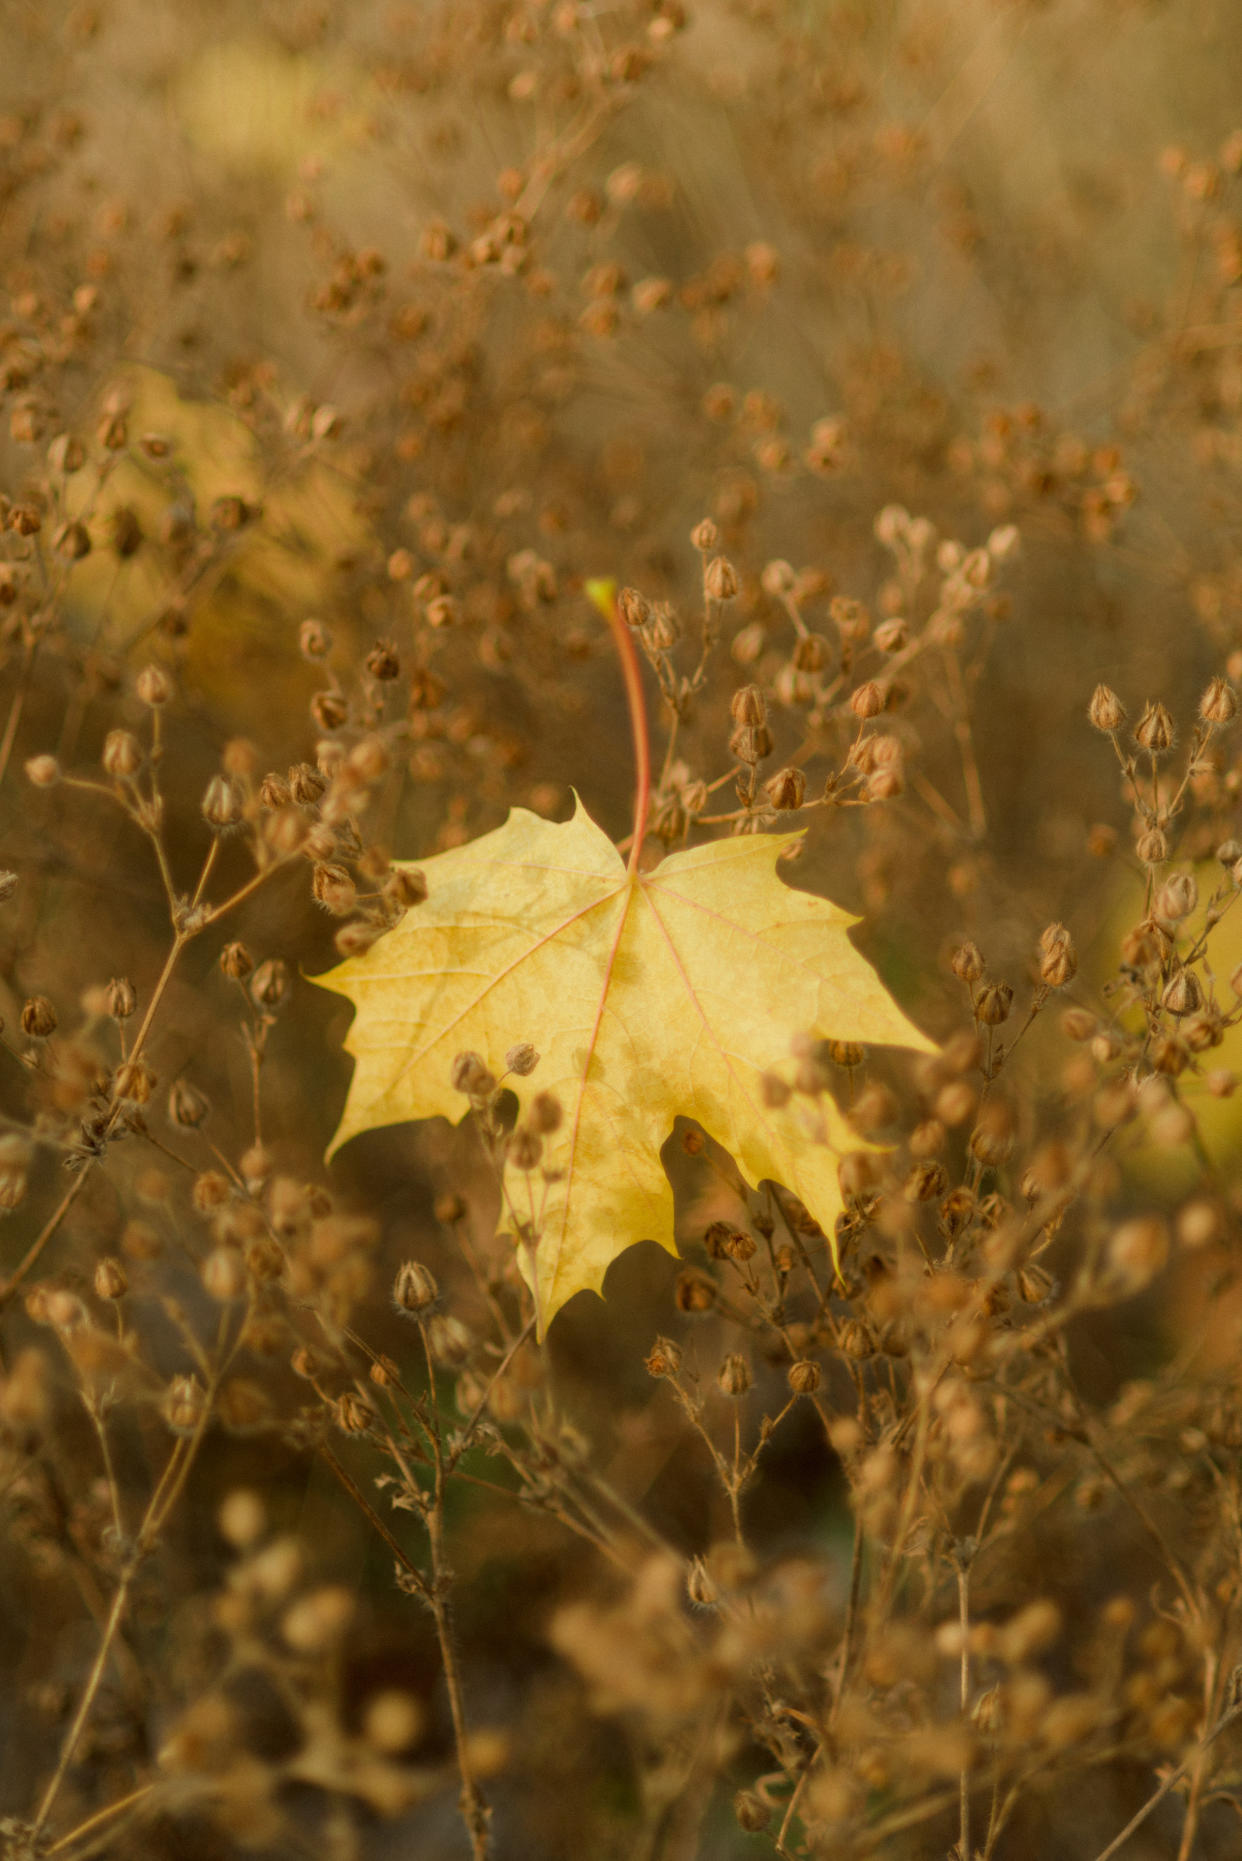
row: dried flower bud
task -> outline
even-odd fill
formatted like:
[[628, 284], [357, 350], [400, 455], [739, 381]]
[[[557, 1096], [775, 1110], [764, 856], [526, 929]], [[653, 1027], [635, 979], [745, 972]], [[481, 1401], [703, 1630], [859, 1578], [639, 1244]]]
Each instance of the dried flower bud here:
[[1145, 830], [1136, 843], [1136, 851], [1139, 858], [1145, 865], [1159, 865], [1168, 859], [1169, 852], [1167, 837], [1161, 829], [1152, 827]]
[[141, 1059], [122, 1063], [117, 1069], [112, 1082], [113, 1097], [117, 1100], [124, 1100], [137, 1105], [145, 1104], [149, 1101], [157, 1081], [155, 1076]]
[[116, 555], [123, 560], [134, 556], [141, 547], [144, 537], [141, 521], [136, 511], [130, 506], [119, 506], [112, 514], [109, 527], [111, 546]]
[[400, 663], [394, 642], [387, 640], [381, 640], [376, 642], [366, 657], [365, 664], [368, 675], [383, 683], [394, 680], [400, 675]]
[[723, 556], [715, 556], [707, 565], [704, 571], [704, 588], [709, 598], [718, 602], [728, 602], [737, 596], [739, 584], [736, 572], [732, 564]]
[[1069, 933], [1063, 925], [1055, 924], [1046, 928], [1040, 939], [1041, 956], [1039, 966], [1040, 979], [1046, 986], [1052, 988], [1063, 988], [1073, 979], [1078, 967], [1076, 950]]
[[403, 911], [414, 907], [423, 902], [428, 894], [427, 881], [421, 869], [404, 866], [396, 866], [390, 871], [381, 888], [384, 901], [391, 909]]
[[201, 805], [202, 814], [208, 825], [217, 830], [223, 830], [235, 824], [241, 818], [241, 806], [236, 786], [230, 778], [220, 773], [210, 778], [204, 793]]
[[955, 976], [964, 983], [973, 984], [983, 977], [985, 969], [984, 960], [978, 947], [972, 940], [967, 940], [954, 951], [950, 965]]
[[863, 721], [869, 720], [881, 714], [884, 710], [886, 701], [884, 689], [878, 681], [868, 680], [854, 690], [849, 701], [851, 710], [857, 718]]
[[[344, 1585], [325, 1585], [297, 1599], [286, 1611], [281, 1621], [281, 1633], [288, 1646], [296, 1653], [306, 1656], [320, 1655], [340, 1642], [354, 1616], [357, 1600]], [[361, 1419], [361, 1410], [367, 1410], [367, 1420], [361, 1422], [364, 1429], [373, 1419], [373, 1412], [362, 1397], [350, 1392], [354, 1403], [360, 1405], [347, 1416], [337, 1413], [338, 1425], [354, 1431], [350, 1422]]]
[[797, 575], [791, 564], [783, 559], [774, 559], [766, 563], [761, 573], [761, 585], [766, 593], [774, 597], [779, 598], [792, 594], [797, 585]]
[[313, 695], [310, 710], [312, 719], [318, 729], [330, 733], [340, 730], [348, 720], [348, 704], [343, 694], [332, 690], [323, 690]]
[[209, 1103], [204, 1094], [188, 1081], [179, 1078], [173, 1084], [169, 1092], [168, 1110], [170, 1121], [184, 1128], [198, 1128], [207, 1118], [210, 1108]]
[[751, 1372], [744, 1357], [736, 1353], [731, 1353], [724, 1358], [717, 1375], [717, 1384], [722, 1394], [731, 1398], [739, 1398], [747, 1393], [752, 1384]]
[[1176, 971], [1167, 984], [1162, 995], [1163, 1005], [1169, 1013], [1179, 1017], [1195, 1014], [1203, 1006], [1203, 992], [1197, 977], [1192, 970], [1181, 968]]
[[909, 643], [910, 633], [908, 622], [902, 617], [892, 617], [880, 623], [876, 628], [874, 634], [874, 643], [877, 649], [886, 654], [894, 654], [902, 650]]
[[231, 941], [223, 947], [220, 957], [220, 966], [225, 975], [236, 981], [244, 981], [251, 973], [254, 967], [252, 957], [244, 944], [239, 941]]
[[733, 1803], [734, 1814], [740, 1828], [747, 1833], [758, 1833], [768, 1827], [772, 1819], [773, 1809], [756, 1791], [742, 1790], [735, 1795]]
[[107, 1011], [112, 1018], [122, 1021], [131, 1017], [137, 1009], [137, 997], [134, 985], [130, 978], [112, 978], [107, 987]]
[[218, 1171], [205, 1171], [196, 1178], [192, 1188], [192, 1202], [195, 1210], [201, 1214], [210, 1214], [226, 1204], [230, 1198], [230, 1187], [227, 1179]]
[[94, 1274], [94, 1289], [97, 1297], [114, 1302], [124, 1297], [128, 1290], [128, 1277], [120, 1261], [111, 1256], [106, 1256], [97, 1262]]
[[657, 1337], [645, 1361], [645, 1367], [650, 1375], [657, 1378], [676, 1376], [681, 1366], [682, 1354], [680, 1346], [675, 1342], [663, 1337]]
[[994, 983], [985, 983], [979, 990], [974, 1007], [975, 1016], [980, 1023], [987, 1026], [995, 1026], [1003, 1024], [1010, 1014], [1013, 997], [1012, 987], [1004, 982]]
[[1199, 715], [1205, 723], [1215, 726], [1221, 726], [1232, 720], [1237, 710], [1237, 698], [1233, 687], [1223, 678], [1214, 676], [1199, 702]]
[[1135, 738], [1139, 745], [1153, 756], [1165, 753], [1173, 746], [1174, 730], [1172, 718], [1166, 707], [1158, 701], [1148, 701], [1135, 729]]
[[549, 1092], [541, 1092], [536, 1094], [531, 1104], [528, 1120], [531, 1129], [545, 1136], [554, 1133], [563, 1123], [563, 1108], [559, 1099]]
[[58, 1024], [58, 1018], [53, 1004], [46, 996], [37, 995], [29, 998], [23, 1004], [19, 1018], [21, 1030], [30, 1039], [45, 1039], [51, 1036]]
[[173, 695], [173, 684], [167, 673], [159, 665], [147, 664], [138, 675], [135, 688], [140, 701], [149, 708], [157, 708], [167, 703]]
[[631, 587], [624, 587], [616, 594], [615, 601], [617, 612], [628, 627], [637, 630], [646, 626], [651, 621], [652, 611], [650, 602], [638, 589]]
[[300, 806], [313, 807], [325, 792], [327, 781], [322, 773], [309, 762], [300, 762], [290, 767], [288, 774], [288, 786], [291, 799]]
[[1137, 1290], [1146, 1285], [1163, 1269], [1169, 1254], [1169, 1234], [1166, 1224], [1158, 1217], [1140, 1217], [1120, 1224], [1111, 1234], [1108, 1245], [1108, 1265], [1123, 1279], [1129, 1288]]
[[27, 779], [36, 787], [45, 788], [53, 786], [61, 780], [61, 767], [53, 755], [41, 754], [27, 760], [24, 767]]
[[527, 1173], [538, 1167], [543, 1155], [543, 1139], [528, 1126], [519, 1123], [510, 1137], [506, 1153], [508, 1162], [517, 1170]]
[[521, 1043], [509, 1049], [505, 1056], [505, 1068], [507, 1072], [522, 1077], [529, 1076], [537, 1066], [540, 1055], [531, 1043]]
[[787, 1374], [788, 1385], [792, 1394], [796, 1396], [815, 1394], [820, 1387], [822, 1378], [820, 1364], [810, 1360], [799, 1360], [791, 1365]]
[[474, 1345], [473, 1335], [463, 1321], [449, 1314], [438, 1313], [432, 1316], [427, 1323], [427, 1344], [435, 1362], [450, 1366], [461, 1365], [469, 1357]]
[[115, 728], [106, 735], [101, 756], [101, 762], [105, 772], [115, 780], [134, 776], [143, 764], [143, 750], [138, 740], [129, 730]]
[[314, 867], [312, 875], [312, 894], [316, 902], [335, 915], [344, 915], [353, 909], [356, 898], [356, 885], [345, 867], [335, 864], [320, 863]]
[[731, 713], [735, 723], [750, 726], [763, 726], [767, 719], [766, 701], [760, 686], [750, 684], [740, 688], [733, 693], [730, 704]]
[[18, 886], [19, 881], [17, 873], [11, 870], [0, 868], [0, 904], [7, 902], [14, 894]]
[[709, 518], [704, 518], [695, 525], [689, 535], [693, 547], [701, 553], [707, 555], [716, 549], [719, 539], [719, 534], [716, 524]]
[[1186, 872], [1176, 872], [1168, 875], [1156, 896], [1153, 908], [1153, 916], [1174, 923], [1191, 915], [1198, 905], [1199, 889], [1193, 874]]
[[415, 1260], [403, 1262], [396, 1275], [393, 1287], [393, 1300], [398, 1311], [407, 1314], [417, 1314], [428, 1310], [439, 1297], [439, 1289], [435, 1277], [423, 1263]]
[[250, 994], [255, 1004], [269, 1011], [279, 1009], [287, 998], [290, 987], [289, 969], [282, 959], [267, 959], [255, 970], [250, 983]]
[[701, 1274], [689, 1270], [679, 1274], [675, 1283], [674, 1296], [677, 1309], [688, 1315], [701, 1315], [713, 1309], [717, 1298], [717, 1290], [713, 1281]]
[[922, 1161], [913, 1168], [906, 1180], [903, 1193], [908, 1201], [917, 1202], [939, 1199], [946, 1193], [948, 1184], [947, 1174], [942, 1164], [935, 1161]]
[[1127, 714], [1118, 696], [1107, 686], [1101, 683], [1096, 686], [1088, 707], [1088, 717], [1091, 724], [1100, 732], [1111, 733], [1119, 730], [1126, 720]]
[[1004, 1162], [1010, 1153], [1013, 1142], [1013, 1116], [1008, 1106], [1001, 1101], [991, 1100], [981, 1106], [976, 1124], [970, 1135], [969, 1150], [979, 1163], [994, 1168]]
[[753, 766], [770, 755], [773, 747], [770, 733], [765, 725], [752, 726], [743, 724], [736, 727], [729, 739], [729, 748], [732, 755], [743, 765]]
[[485, 1103], [496, 1089], [496, 1081], [480, 1054], [466, 1049], [455, 1056], [450, 1073], [451, 1082], [455, 1090], [464, 1094], [475, 1104]]
[[200, 1425], [206, 1409], [206, 1397], [202, 1386], [193, 1374], [173, 1377], [165, 1393], [162, 1408], [165, 1422], [172, 1432], [182, 1435], [193, 1434]]
[[828, 665], [831, 657], [828, 643], [821, 633], [808, 633], [797, 640], [793, 654], [793, 665], [797, 672], [809, 674], [820, 672]]
[[248, 1277], [244, 1260], [237, 1246], [222, 1245], [213, 1249], [202, 1262], [199, 1275], [203, 1286], [210, 1298], [222, 1304], [232, 1302], [244, 1296], [248, 1287]]
[[764, 793], [773, 807], [781, 811], [794, 811], [801, 807], [805, 798], [806, 780], [803, 770], [791, 767], [781, 770], [767, 780], [764, 785]]

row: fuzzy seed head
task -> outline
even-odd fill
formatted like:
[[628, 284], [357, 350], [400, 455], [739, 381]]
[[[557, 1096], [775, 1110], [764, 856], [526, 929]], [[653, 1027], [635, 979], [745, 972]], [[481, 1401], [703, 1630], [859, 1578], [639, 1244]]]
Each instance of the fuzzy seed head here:
[[152, 663], [144, 667], [138, 675], [135, 688], [140, 701], [150, 709], [157, 709], [169, 702], [173, 694], [172, 680], [162, 668]]
[[861, 721], [868, 721], [884, 712], [886, 700], [884, 688], [877, 680], [868, 680], [855, 689], [849, 701], [851, 711]]
[[170, 1120], [181, 1127], [191, 1129], [198, 1128], [208, 1116], [210, 1107], [206, 1096], [187, 1080], [179, 1079], [173, 1083], [169, 1093], [168, 1108]]
[[1175, 733], [1172, 718], [1166, 707], [1158, 701], [1148, 701], [1135, 728], [1135, 741], [1151, 755], [1156, 756], [1166, 753], [1172, 748]]
[[663, 1337], [657, 1337], [645, 1360], [645, 1366], [649, 1374], [656, 1378], [671, 1377], [676, 1376], [681, 1366], [682, 1354], [680, 1346], [675, 1342]]
[[1234, 688], [1223, 678], [1218, 676], [1211, 680], [1200, 701], [1198, 714], [1205, 723], [1218, 728], [1232, 720], [1237, 710], [1237, 697]]
[[1199, 892], [1198, 883], [1191, 872], [1176, 872], [1168, 875], [1156, 896], [1153, 908], [1153, 916], [1171, 923], [1177, 923], [1193, 914], [1198, 904]]
[[230, 777], [218, 773], [210, 778], [202, 798], [201, 809], [205, 822], [215, 830], [221, 831], [235, 825], [241, 818], [241, 806], [237, 788]]
[[735, 723], [741, 726], [759, 727], [765, 725], [767, 720], [766, 698], [758, 685], [750, 684], [740, 688], [733, 693], [730, 704], [731, 714]]
[[814, 1395], [820, 1387], [822, 1379], [821, 1366], [813, 1360], [799, 1360], [791, 1365], [787, 1374], [788, 1387], [794, 1396]]
[[752, 1383], [751, 1372], [744, 1357], [736, 1353], [730, 1353], [724, 1358], [717, 1375], [717, 1385], [723, 1395], [733, 1399], [738, 1399], [747, 1393]]
[[106, 1256], [97, 1262], [94, 1274], [94, 1291], [99, 1298], [109, 1301], [116, 1301], [124, 1297], [128, 1289], [128, 1277], [121, 1262], [112, 1256]]
[[1203, 990], [1193, 970], [1182, 968], [1176, 971], [1167, 984], [1162, 995], [1162, 1002], [1167, 1011], [1177, 1017], [1194, 1015], [1203, 1005]]
[[1102, 683], [1096, 686], [1088, 707], [1088, 718], [1093, 727], [1104, 733], [1111, 733], [1119, 730], [1126, 720], [1127, 714], [1118, 696], [1110, 687]]
[[62, 773], [57, 759], [53, 755], [43, 754], [27, 760], [24, 766], [26, 776], [33, 786], [41, 788], [50, 788], [60, 781]]
[[707, 595], [713, 601], [724, 603], [736, 598], [739, 586], [738, 577], [732, 564], [724, 556], [716, 556], [709, 561], [704, 572], [704, 588]]
[[771, 805], [779, 811], [795, 811], [801, 807], [805, 798], [806, 780], [803, 770], [791, 767], [781, 770], [767, 780], [764, 785], [764, 792]]
[[253, 960], [245, 945], [239, 941], [231, 941], [223, 947], [220, 957], [220, 965], [224, 974], [233, 980], [244, 981], [251, 973], [254, 967]]
[[1040, 939], [1039, 975], [1042, 983], [1048, 988], [1060, 988], [1066, 986], [1076, 974], [1078, 965], [1076, 951], [1068, 930], [1061, 923], [1047, 926]]
[[47, 1039], [54, 1033], [58, 1024], [58, 1018], [53, 1003], [45, 995], [34, 995], [25, 1001], [20, 1012], [19, 1021], [22, 1032], [30, 1039]]

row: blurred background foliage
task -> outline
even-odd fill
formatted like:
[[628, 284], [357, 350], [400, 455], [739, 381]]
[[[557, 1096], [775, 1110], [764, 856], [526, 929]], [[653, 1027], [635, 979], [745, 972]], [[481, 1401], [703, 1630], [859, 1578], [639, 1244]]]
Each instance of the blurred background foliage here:
[[[582, 584], [605, 574], [694, 613], [701, 570], [687, 536], [709, 514], [744, 581], [726, 640], [736, 675], [774, 681], [789, 658], [788, 621], [760, 573], [771, 558], [792, 563], [816, 627], [836, 594], [892, 611], [875, 514], [897, 502], [970, 547], [1014, 523], [1023, 549], [973, 659], [974, 741], [986, 818], [973, 823], [949, 698], [911, 716], [910, 754], [948, 806], [816, 814], [798, 879], [867, 914], [862, 937], [907, 1006], [940, 1035], [961, 1013], [942, 959], [967, 934], [1020, 977], [1042, 924], [1065, 918], [1098, 985], [1138, 898], [1115, 764], [1083, 714], [1094, 683], [1168, 703], [1185, 732], [1209, 673], [1242, 671], [1242, 44], [1231, 0], [724, 0], [601, 8], [520, 0], [185, 5], [180, 0], [9, 0], [0, 70], [0, 473], [7, 513], [48, 497], [43, 543], [9, 585], [54, 613], [52, 671], [28, 681], [29, 640], [6, 635], [7, 677], [23, 691], [8, 748], [90, 765], [110, 724], [137, 715], [128, 682], [154, 653], [183, 693], [169, 794], [187, 835], [224, 744], [252, 736], [275, 761], [314, 755], [300, 626], [320, 618], [350, 655], [387, 636], [407, 642], [413, 752], [384, 799], [384, 837], [411, 858], [494, 825], [514, 802], [563, 815], [571, 784], [617, 837], [629, 827], [631, 771], [617, 667]], [[630, 1809], [608, 1726], [582, 1731], [579, 1695], [547, 1652], [539, 1606], [573, 1579], [573, 1556], [553, 1529], [463, 1496], [462, 1622], [487, 1720], [521, 1709], [536, 1794], [514, 1785], [506, 1812], [540, 1854], [579, 1853], [581, 1776], [607, 1776], [597, 1827], [625, 1831]], [[5, 860], [45, 872], [6, 932], [6, 1020], [36, 987], [68, 999], [123, 966], [148, 988], [162, 951], [156, 882], [132, 835], [9, 787]], [[642, 1360], [674, 1270], [643, 1248], [617, 1267], [607, 1304], [580, 1302], [552, 1337], [557, 1369], [617, 1484], [690, 1552], [717, 1534], [720, 1498], [678, 1427], [655, 1411]], [[224, 1553], [201, 1522], [238, 1479], [256, 1481], [372, 1602], [345, 1687], [435, 1660], [390, 1596], [388, 1561], [321, 1475], [265, 1437], [219, 1443], [178, 1554], [187, 1602], [167, 1631], [189, 1644]], [[472, 1170], [468, 1134], [440, 1128], [365, 1139], [340, 1159], [335, 1182], [383, 1222], [383, 1262], [445, 1244], [433, 1201]], [[340, 1014], [306, 989], [267, 1066], [268, 1140], [294, 1168], [313, 1174], [344, 1091]], [[843, 1482], [813, 1428], [793, 1426], [750, 1499], [764, 1543], [837, 1542], [844, 1523]], [[228, 1120], [244, 1128], [251, 1082], [209, 958], [181, 984], [160, 1074], [193, 1064]], [[1194, 1267], [1118, 1348], [1136, 1371], [1211, 1314], [1229, 1340], [1234, 1318]], [[330, 928], [293, 886], [249, 915], [245, 936], [312, 972], [333, 960]], [[714, 778], [725, 763], [727, 692], [710, 688], [679, 743], [691, 773]], [[1133, 1170], [1133, 1194], [1184, 1195], [1196, 1164], [1162, 1155]], [[1205, 862], [1239, 791], [1236, 768], [1222, 766], [1192, 857]], [[46, 1658], [11, 1608], [3, 1624], [10, 1671], [29, 1680]], [[1203, 1138], [1231, 1180], [1237, 1114], [1219, 1099]], [[709, 1164], [682, 1160], [688, 1239], [713, 1192]], [[1031, 1042], [1031, 1116], [1059, 1090], [1050, 1047]], [[419, 1853], [459, 1853], [454, 1814], [426, 1811]], [[46, 493], [48, 447], [83, 435], [82, 466]], [[27, 1727], [0, 1763], [14, 1793], [42, 1735]], [[1116, 1335], [1104, 1318], [1085, 1349], [1104, 1384]], [[114, 1208], [82, 1215], [87, 1251], [110, 1243]], [[803, 738], [795, 705], [773, 721], [781, 758]], [[401, 1335], [377, 1292], [369, 1320], [379, 1348]], [[1214, 962], [1224, 978], [1242, 954], [1232, 920]], [[81, 1664], [77, 1643], [56, 1653], [58, 1684]], [[752, 1852], [736, 1830], [702, 1853]], [[480, 1190], [470, 1211], [486, 1244], [489, 1204]]]

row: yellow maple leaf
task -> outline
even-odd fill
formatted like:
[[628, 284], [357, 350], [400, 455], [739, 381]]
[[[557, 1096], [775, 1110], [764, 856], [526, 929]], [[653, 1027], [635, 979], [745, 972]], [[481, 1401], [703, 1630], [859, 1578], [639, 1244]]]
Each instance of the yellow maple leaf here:
[[501, 828], [422, 863], [429, 896], [369, 950], [316, 980], [353, 1001], [357, 1011], [346, 1045], [357, 1060], [345, 1109], [329, 1153], [368, 1128], [439, 1115], [459, 1120], [465, 1104], [449, 1075], [458, 1052], [475, 1050], [497, 1076], [514, 1045], [533, 1041], [541, 1056], [531, 1076], [507, 1078], [524, 1111], [537, 1091], [555, 1094], [564, 1116], [534, 1172], [505, 1166], [507, 1223], [536, 1236], [532, 1273], [541, 1331], [569, 1297], [586, 1287], [599, 1291], [608, 1267], [630, 1244], [650, 1238], [675, 1254], [673, 1195], [659, 1155], [678, 1114], [694, 1119], [731, 1154], [750, 1185], [770, 1179], [793, 1191], [831, 1236], [840, 1205], [838, 1157], [859, 1146], [835, 1107], [794, 1098], [780, 1108], [765, 1102], [762, 1074], [789, 1072], [791, 1037], [797, 1032], [932, 1050], [847, 938], [852, 917], [834, 904], [781, 883], [775, 867], [801, 833], [731, 838], [672, 854], [646, 873], [630, 869], [579, 801], [572, 820], [558, 825], [516, 808]]

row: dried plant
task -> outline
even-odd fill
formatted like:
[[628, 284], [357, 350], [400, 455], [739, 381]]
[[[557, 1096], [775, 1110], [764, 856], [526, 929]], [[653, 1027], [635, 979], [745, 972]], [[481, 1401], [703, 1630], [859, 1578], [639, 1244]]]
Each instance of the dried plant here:
[[[118, 0], [13, 11], [0, 83], [0, 1519], [0, 1850], [8, 1861], [178, 1855], [699, 1858], [1226, 1858], [1242, 1817], [1242, 1532], [1237, 1057], [1242, 1047], [1242, 584], [1237, 291], [1242, 280], [1242, 133], [1217, 103], [1238, 35], [1217, 0], [1179, 12], [1102, 4], [803, 8], [782, 0], [477, 0], [211, 16]], [[563, 913], [514, 1010], [494, 1000], [410, 1055], [446, 965], [429, 927], [449, 924], [457, 967], [538, 926], [523, 886], [476, 881], [477, 842], [545, 864], [572, 820], [607, 862], [606, 902], [735, 850], [774, 898], [778, 846], [807, 904], [795, 989], [775, 966], [712, 956], [713, 1039], [747, 1020], [759, 1138], [735, 1105], [726, 1126], [681, 1005], [613, 923], [597, 1019], [624, 993], [629, 1021], [596, 1043]], [[397, 1084], [346, 1122], [349, 1006], [310, 984], [337, 968], [389, 988], [365, 1035], [397, 1043]], [[601, 1055], [617, 1144], [595, 1100], [588, 1206], [563, 1187]], [[640, 1153], [653, 1217], [608, 1182]], [[712, 893], [717, 923], [755, 932], [741, 898]], [[833, 1021], [847, 975], [874, 1019]], [[585, 1260], [550, 1287], [544, 1263], [581, 1243]]]

